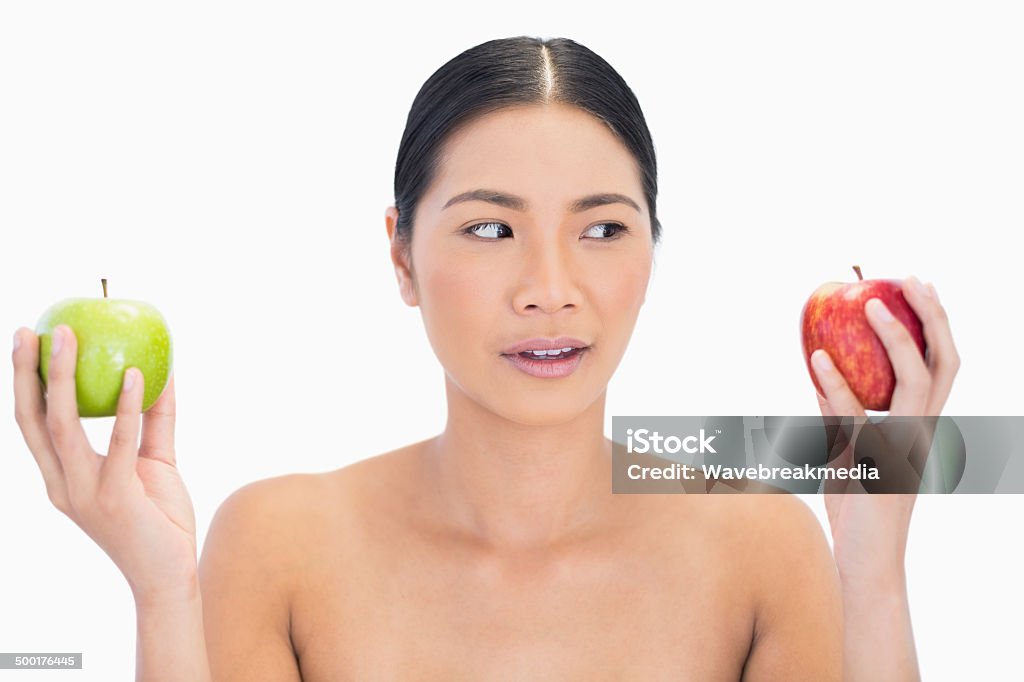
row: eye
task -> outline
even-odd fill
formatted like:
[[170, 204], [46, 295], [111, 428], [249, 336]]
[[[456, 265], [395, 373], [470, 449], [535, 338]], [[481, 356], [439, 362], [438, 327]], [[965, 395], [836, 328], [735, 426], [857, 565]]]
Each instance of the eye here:
[[[472, 234], [478, 236], [482, 236], [481, 232], [476, 231], [481, 228], [487, 228], [489, 234], [493, 235], [495, 231], [503, 229], [511, 233], [510, 229], [504, 224], [496, 222], [486, 222], [484, 223], [479, 223], [468, 227], [463, 230], [464, 233]], [[484, 239], [493, 240], [492, 237], [483, 237]]]
[[[496, 235], [499, 231], [503, 230], [511, 235], [511, 229], [502, 223], [498, 222], [485, 222], [469, 226], [463, 230], [464, 233], [471, 234], [489, 240], [496, 240]], [[598, 228], [603, 228], [603, 232], [606, 236], [594, 238], [601, 241], [606, 241], [618, 238], [621, 233], [628, 233], [630, 228], [618, 223], [609, 222], [607, 223], [599, 223], [588, 228], [586, 232], [590, 232]], [[485, 230], [490, 236], [484, 237]]]
[[617, 239], [621, 233], [629, 232], [629, 229], [624, 225], [617, 223], [599, 223], [588, 228], [587, 233], [597, 228], [604, 228], [606, 235], [610, 230], [610, 235], [602, 238], [598, 238], [598, 240], [608, 240]]

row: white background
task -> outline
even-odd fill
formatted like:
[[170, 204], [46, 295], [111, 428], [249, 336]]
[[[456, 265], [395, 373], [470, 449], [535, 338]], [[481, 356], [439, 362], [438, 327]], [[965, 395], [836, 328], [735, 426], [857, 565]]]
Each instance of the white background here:
[[[354, 13], [335, 3], [203, 2], [4, 3], [0, 18], [0, 329], [33, 326], [47, 306], [66, 297], [101, 296], [100, 277], [110, 279], [111, 296], [146, 300], [161, 309], [174, 332], [180, 468], [194, 500], [201, 543], [217, 505], [249, 481], [292, 472], [329, 470], [435, 434], [444, 426], [443, 373], [427, 342], [417, 310], [402, 304], [388, 256], [383, 212], [392, 200], [394, 162], [409, 106], [423, 80], [456, 53], [491, 38], [522, 35], [571, 37], [606, 58], [632, 86], [649, 120], [660, 164], [659, 213], [665, 232], [646, 306], [607, 396], [607, 429], [614, 414], [817, 414], [814, 392], [801, 355], [797, 323], [802, 303], [819, 283], [852, 280], [855, 262], [868, 278], [918, 276], [937, 285], [964, 362], [946, 409], [946, 415], [1024, 415], [1020, 270], [1024, 175], [1024, 23], [1019, 5], [1009, 2], [732, 3], [431, 3], [416, 8], [373, 2]], [[24, 679], [132, 679], [135, 653], [134, 607], [124, 580], [105, 553], [47, 501], [42, 479], [14, 421], [8, 361], [0, 394], [0, 651], [84, 651], [83, 673], [24, 672]], [[912, 614], [924, 680], [1003, 679], [1019, 674], [1019, 615], [1024, 609], [1019, 496], [925, 497], [917, 501], [907, 558]], [[113, 419], [85, 420], [93, 446], [104, 453]], [[820, 498], [806, 499], [825, 521]]]

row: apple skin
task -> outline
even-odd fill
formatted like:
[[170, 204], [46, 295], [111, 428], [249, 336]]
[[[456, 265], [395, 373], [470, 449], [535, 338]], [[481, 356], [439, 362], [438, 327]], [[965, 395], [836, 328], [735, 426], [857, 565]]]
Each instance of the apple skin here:
[[75, 334], [78, 345], [76, 367], [76, 395], [80, 418], [115, 416], [125, 370], [132, 366], [142, 371], [144, 386], [142, 411], [148, 410], [157, 400], [166, 386], [172, 370], [173, 358], [172, 340], [166, 321], [156, 308], [145, 302], [122, 299], [94, 298], [72, 298], [58, 302], [45, 311], [36, 326], [40, 344], [39, 375], [47, 387], [53, 329], [60, 324], [68, 325]]
[[873, 279], [849, 283], [827, 282], [813, 292], [803, 308], [800, 321], [803, 350], [807, 367], [818, 393], [825, 396], [810, 360], [811, 353], [820, 348], [825, 349], [864, 409], [878, 411], [888, 411], [896, 383], [896, 377], [885, 346], [872, 328], [864, 310], [866, 300], [878, 297], [907, 329], [924, 358], [926, 353], [922, 322], [904, 298], [901, 281], [893, 279]]

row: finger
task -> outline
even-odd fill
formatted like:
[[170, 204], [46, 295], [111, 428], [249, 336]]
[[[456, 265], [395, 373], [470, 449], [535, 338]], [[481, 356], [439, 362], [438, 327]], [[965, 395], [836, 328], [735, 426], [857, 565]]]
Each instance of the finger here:
[[896, 377], [896, 384], [890, 404], [889, 414], [894, 416], [899, 415], [922, 415], [926, 408], [931, 389], [931, 375], [918, 346], [903, 323], [894, 317], [881, 299], [873, 298], [866, 302], [865, 309], [868, 320], [885, 347]]
[[103, 465], [101, 476], [102, 485], [109, 485], [115, 488], [127, 485], [136, 474], [140, 417], [143, 398], [143, 375], [137, 368], [129, 368], [125, 371], [122, 383], [122, 390], [119, 396], [115, 422], [112, 433], [107, 457]]
[[812, 365], [819, 382], [826, 393], [825, 397], [831, 410], [833, 416], [865, 416], [864, 410], [853, 392], [824, 349], [816, 349], [811, 356]]
[[820, 394], [816, 393], [816, 397], [818, 402], [819, 408], [823, 417], [830, 417], [834, 414], [826, 398]]
[[933, 285], [922, 285], [921, 290], [916, 287], [922, 283], [917, 277], [911, 277], [904, 281], [903, 288], [904, 296], [922, 321], [924, 334], [927, 345], [927, 365], [932, 376], [932, 387], [926, 414], [938, 416], [949, 394], [955, 377], [960, 367], [960, 358], [954, 343], [946, 310], [939, 301]]
[[[849, 446], [853, 439], [856, 424], [841, 418], [848, 417], [866, 416], [865, 412], [859, 401], [824, 349], [818, 349], [811, 355], [811, 362], [818, 380], [826, 394], [824, 401], [819, 395], [819, 405], [822, 409], [829, 449], [830, 467], [848, 468], [852, 462], [852, 450]], [[837, 478], [825, 480], [824, 491], [828, 493], [840, 493], [849, 491], [852, 481]]]
[[138, 456], [159, 460], [176, 467], [174, 444], [174, 437], [176, 406], [174, 387], [174, 377], [172, 373], [164, 390], [156, 402], [143, 414], [142, 441]]
[[[816, 394], [823, 421], [828, 466], [836, 468], [848, 468], [852, 461], [852, 449], [849, 447], [856, 424], [835, 415], [834, 411], [828, 400], [820, 394]], [[836, 478], [825, 480], [823, 491], [827, 494], [848, 492], [850, 481]]]
[[14, 371], [15, 417], [25, 440], [42, 474], [49, 498], [56, 503], [66, 498], [64, 473], [45, 424], [45, 405], [42, 393], [42, 383], [38, 374], [39, 338], [30, 330], [19, 328], [15, 334], [17, 348], [12, 353]]
[[65, 473], [69, 494], [76, 490], [88, 493], [95, 490], [98, 472], [98, 464], [80, 421], [77, 405], [75, 377], [76, 367], [77, 339], [69, 326], [61, 324], [53, 330], [51, 346], [59, 351], [50, 358], [48, 369], [47, 403], [45, 423], [59, 460]]

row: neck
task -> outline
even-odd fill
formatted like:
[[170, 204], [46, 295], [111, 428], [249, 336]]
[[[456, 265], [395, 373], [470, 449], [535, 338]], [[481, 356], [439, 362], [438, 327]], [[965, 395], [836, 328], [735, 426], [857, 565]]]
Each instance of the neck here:
[[447, 378], [448, 417], [445, 430], [427, 443], [428, 473], [435, 478], [443, 516], [456, 527], [487, 546], [506, 548], [535, 548], [549, 546], [591, 526], [608, 506], [611, 489], [611, 442], [603, 436], [605, 392], [578, 416], [560, 424], [526, 425], [508, 420], [469, 398]]

